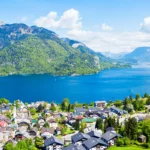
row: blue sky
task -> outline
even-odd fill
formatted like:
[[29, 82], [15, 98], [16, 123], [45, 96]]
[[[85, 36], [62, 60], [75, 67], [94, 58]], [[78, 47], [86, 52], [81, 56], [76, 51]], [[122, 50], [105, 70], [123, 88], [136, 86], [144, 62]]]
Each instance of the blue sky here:
[[[138, 46], [149, 46], [150, 42], [146, 40], [149, 36], [150, 26], [150, 0], [139, 0], [135, 1], [131, 0], [77, 0], [72, 1], [68, 0], [6, 0], [8, 1], [3, 0], [0, 4], [0, 21], [3, 21], [5, 23], [18, 23], [23, 22], [29, 25], [33, 25], [35, 24], [39, 26], [45, 27], [49, 29], [54, 31], [61, 36], [67, 36], [82, 41], [90, 47], [97, 51], [108, 51], [117, 53], [127, 51], [131, 51]], [[66, 23], [70, 24], [70, 26], [64, 24], [64, 20], [66, 20], [67, 14], [63, 16], [63, 13], [67, 12], [68, 10], [68, 14], [72, 13], [72, 18], [74, 17], [75, 21], [68, 18]], [[44, 20], [43, 23], [41, 17], [47, 17], [46, 24]], [[48, 16], [49, 12], [53, 12], [53, 15]], [[49, 25], [52, 23], [51, 21], [55, 22], [53, 25]], [[128, 40], [131, 36], [130, 42], [130, 44]], [[123, 39], [125, 42], [121, 43]], [[146, 21], [143, 19], [148, 18]], [[134, 39], [135, 35], [137, 37]]]

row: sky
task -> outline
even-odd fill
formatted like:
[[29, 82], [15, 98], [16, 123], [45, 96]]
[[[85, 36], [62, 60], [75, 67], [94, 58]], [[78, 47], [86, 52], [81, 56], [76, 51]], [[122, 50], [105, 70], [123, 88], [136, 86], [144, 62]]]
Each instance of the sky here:
[[67, 0], [7, 0], [2, 0], [0, 4], [0, 22], [7, 23], [24, 23], [30, 26], [35, 25], [46, 28], [55, 32], [61, 37], [68, 37], [82, 42], [95, 51], [116, 53], [129, 52], [140, 46], [150, 46], [150, 0], [93, 0], [73, 0], [75, 1]]

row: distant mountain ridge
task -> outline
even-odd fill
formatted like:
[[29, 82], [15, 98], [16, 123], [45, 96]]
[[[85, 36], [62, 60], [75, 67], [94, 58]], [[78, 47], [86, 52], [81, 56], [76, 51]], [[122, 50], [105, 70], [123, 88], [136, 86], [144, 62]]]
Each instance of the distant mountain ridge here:
[[103, 69], [107, 68], [118, 67], [129, 67], [129, 65], [124, 64], [120, 64], [111, 60], [100, 53], [97, 53], [87, 47], [83, 43], [81, 44], [80, 42], [68, 39], [69, 40], [60, 39], [55, 32], [40, 27], [34, 26], [30, 27], [24, 24], [5, 24], [0, 26], [0, 75], [19, 74], [39, 74], [48, 73], [54, 75], [60, 75], [83, 74], [87, 74], [96, 73]]
[[102, 52], [102, 54], [110, 58], [115, 59], [121, 59], [127, 54], [129, 53], [124, 52], [118, 53], [104, 52]]
[[138, 62], [136, 63], [140, 62], [138, 63], [142, 62], [140, 63], [145, 62], [150, 62], [150, 47], [139, 47], [137, 48], [133, 51], [131, 53], [127, 54], [123, 57], [123, 60], [130, 62]]

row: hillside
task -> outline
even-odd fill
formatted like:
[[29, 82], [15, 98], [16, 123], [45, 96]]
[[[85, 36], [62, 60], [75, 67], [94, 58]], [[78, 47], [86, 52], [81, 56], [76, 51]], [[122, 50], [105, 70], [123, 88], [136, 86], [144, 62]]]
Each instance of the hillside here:
[[82, 53], [89, 53], [94, 56], [98, 56], [97, 57], [100, 61], [101, 70], [102, 69], [117, 68], [130, 67], [130, 65], [121, 61], [120, 61], [107, 57], [101, 53], [100, 52], [96, 52], [88, 47], [84, 44], [78, 41], [67, 38], [62, 38], [62, 40], [74, 48], [78, 50]]
[[132, 52], [128, 54], [127, 54], [122, 58], [125, 60], [129, 62], [136, 62], [140, 63], [145, 62], [150, 62], [150, 47], [139, 47], [137, 48]]
[[[48, 73], [54, 75], [60, 75], [83, 74], [88, 74], [95, 73], [105, 68], [116, 67], [116, 64], [110, 65], [112, 63], [109, 59], [104, 57], [101, 53], [97, 53], [91, 50], [86, 47], [73, 47], [65, 41], [61, 39], [53, 32], [46, 29], [33, 26], [30, 27], [24, 24], [7, 24], [0, 26], [0, 75], [17, 74], [41, 74]], [[127, 67], [123, 65], [117, 65], [120, 67]]]

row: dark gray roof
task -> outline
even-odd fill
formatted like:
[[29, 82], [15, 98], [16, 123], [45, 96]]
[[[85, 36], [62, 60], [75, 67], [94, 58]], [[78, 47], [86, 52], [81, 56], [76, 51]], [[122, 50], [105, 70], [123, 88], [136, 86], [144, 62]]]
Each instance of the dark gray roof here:
[[62, 149], [63, 150], [78, 150], [76, 145], [72, 144]]
[[106, 129], [106, 133], [108, 131], [114, 131], [116, 130], [112, 127], [107, 127]]
[[97, 139], [100, 145], [108, 146], [108, 144], [104, 142], [100, 137], [99, 139]]
[[79, 108], [75, 108], [76, 113], [80, 113], [88, 111], [87, 110], [87, 109], [80, 107]]
[[127, 111], [123, 110], [120, 109], [114, 106], [110, 107], [111, 111], [115, 112], [119, 114], [127, 114]]
[[82, 140], [83, 139], [89, 139], [91, 137], [87, 134], [83, 134], [85, 133], [78, 132], [78, 133], [74, 135], [71, 137], [73, 142], [75, 143]]
[[96, 107], [92, 107], [88, 108], [88, 111], [98, 111], [100, 110]]
[[62, 149], [63, 150], [86, 150], [85, 147], [84, 147], [81, 145], [77, 146], [77, 145], [72, 144]]
[[116, 137], [121, 137], [121, 135], [114, 133], [110, 131], [108, 131], [104, 134], [103, 134], [101, 138], [107, 141], [107, 142]]
[[47, 138], [44, 142], [44, 146], [46, 147], [50, 145], [56, 144], [60, 145], [64, 145], [64, 141], [54, 136], [53, 136], [49, 138]]
[[90, 149], [97, 146], [98, 145], [108, 146], [107, 145], [104, 141], [100, 140], [102, 139], [98, 139], [96, 138], [92, 137], [87, 140], [83, 142], [84, 147], [87, 147], [85, 148]]
[[102, 135], [100, 132], [96, 131], [92, 131], [86, 134], [90, 135], [88, 136], [100, 138]]

